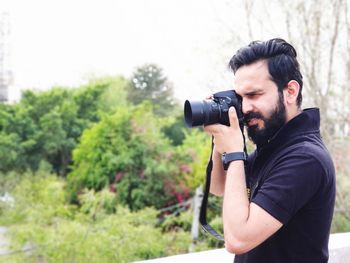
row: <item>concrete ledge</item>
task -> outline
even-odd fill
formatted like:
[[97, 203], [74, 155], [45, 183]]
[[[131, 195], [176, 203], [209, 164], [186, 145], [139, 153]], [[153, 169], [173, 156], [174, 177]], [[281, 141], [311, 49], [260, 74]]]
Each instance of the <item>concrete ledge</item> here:
[[[138, 261], [138, 263], [174, 263], [195, 262], [208, 263], [215, 262], [232, 263], [234, 258], [234, 254], [229, 253], [224, 249], [216, 249], [212, 250], [185, 254], [167, 257], [149, 260], [143, 261]], [[329, 259], [329, 263], [346, 263], [350, 262], [350, 232], [346, 233], [339, 233], [330, 235], [329, 246], [329, 253], [330, 257]]]
[[329, 254], [330, 258], [329, 259], [329, 263], [346, 263], [350, 262], [350, 232], [346, 232], [348, 233], [343, 233], [331, 234], [329, 244]]

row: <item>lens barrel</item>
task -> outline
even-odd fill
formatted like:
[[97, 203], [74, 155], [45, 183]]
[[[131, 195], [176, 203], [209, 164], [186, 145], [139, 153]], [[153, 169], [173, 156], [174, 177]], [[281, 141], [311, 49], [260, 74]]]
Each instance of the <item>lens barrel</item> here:
[[215, 123], [219, 122], [220, 116], [220, 109], [219, 105], [215, 102], [211, 100], [195, 101], [190, 101], [186, 100], [185, 103], [184, 107], [184, 111], [185, 121], [188, 127], [192, 127], [206, 125]]
[[193, 127], [197, 126], [208, 125], [218, 123], [229, 126], [230, 125], [228, 112], [230, 107], [233, 106], [235, 107], [240, 124], [241, 129], [243, 129], [243, 115], [242, 110], [241, 101], [240, 97], [236, 94], [234, 90], [226, 90], [213, 94], [213, 100], [192, 101], [186, 100], [184, 106], [184, 113], [185, 121], [188, 127]]
[[191, 128], [191, 127], [203, 125], [205, 121], [205, 118], [204, 105], [203, 101], [191, 101], [187, 100], [185, 101], [184, 110], [185, 121], [187, 125], [187, 126]]

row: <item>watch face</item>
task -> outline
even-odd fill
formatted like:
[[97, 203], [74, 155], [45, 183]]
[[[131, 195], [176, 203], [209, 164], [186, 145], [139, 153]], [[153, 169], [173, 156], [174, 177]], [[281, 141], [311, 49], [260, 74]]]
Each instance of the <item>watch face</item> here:
[[226, 153], [223, 153], [221, 157], [222, 163], [225, 171], [226, 169], [227, 171], [228, 165], [226, 158]]
[[226, 160], [226, 153], [223, 153], [221, 157], [222, 162], [223, 162], [225, 165], [227, 161]]

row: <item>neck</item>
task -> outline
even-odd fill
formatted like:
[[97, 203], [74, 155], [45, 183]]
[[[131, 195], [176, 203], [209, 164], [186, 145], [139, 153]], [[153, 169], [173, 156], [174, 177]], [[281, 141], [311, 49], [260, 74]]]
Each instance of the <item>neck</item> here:
[[299, 115], [302, 111], [299, 107], [294, 107], [289, 109], [288, 109], [286, 113], [287, 121], [288, 122], [292, 119]]

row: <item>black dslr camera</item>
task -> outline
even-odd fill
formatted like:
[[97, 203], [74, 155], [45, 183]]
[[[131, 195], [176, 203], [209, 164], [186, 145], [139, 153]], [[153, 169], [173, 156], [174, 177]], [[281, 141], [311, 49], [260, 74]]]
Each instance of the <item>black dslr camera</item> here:
[[218, 123], [223, 124], [229, 126], [229, 122], [228, 111], [231, 106], [235, 107], [239, 121], [240, 126], [242, 131], [244, 125], [241, 101], [241, 97], [236, 94], [234, 90], [226, 90], [228, 91], [223, 91], [213, 94], [213, 100], [193, 101], [186, 100], [184, 106], [184, 113], [185, 121], [188, 127], [192, 127], [213, 124]]

